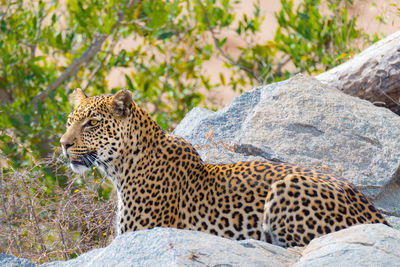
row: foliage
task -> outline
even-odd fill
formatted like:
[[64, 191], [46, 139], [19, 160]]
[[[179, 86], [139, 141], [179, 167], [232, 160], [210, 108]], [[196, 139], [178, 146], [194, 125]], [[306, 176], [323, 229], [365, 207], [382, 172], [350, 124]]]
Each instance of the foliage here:
[[[339, 0], [328, 0], [322, 3], [327, 5], [326, 15], [322, 15], [321, 0], [305, 0], [294, 10], [293, 0], [281, 0], [282, 8], [276, 15], [279, 26], [273, 41], [264, 44], [255, 43], [253, 37], [257, 34], [264, 19], [257, 4], [251, 17], [245, 13], [241, 18], [235, 18], [231, 1], [227, 0], [187, 1], [179, 0], [117, 1], [71, 0], [61, 3], [57, 1], [32, 3], [21, 0], [7, 3], [1, 14], [0, 27], [0, 92], [2, 96], [0, 116], [0, 127], [6, 134], [2, 134], [0, 148], [14, 167], [29, 165], [35, 160], [49, 155], [53, 147], [57, 147], [69, 109], [68, 95], [75, 87], [83, 87], [89, 95], [108, 92], [107, 79], [111, 71], [125, 71], [126, 86], [132, 90], [138, 103], [146, 106], [160, 125], [167, 129], [174, 126], [190, 109], [202, 103], [204, 97], [196, 90], [201, 87], [210, 90], [220, 84], [212, 84], [202, 71], [202, 64], [214, 56], [226, 61], [226, 66], [233, 73], [228, 77], [220, 76], [220, 83], [236, 89], [243, 85], [277, 81], [299, 72], [318, 73], [342, 62], [358, 48], [353, 44], [363, 36], [355, 27], [355, 18], [348, 18], [346, 5], [352, 3]], [[225, 50], [227, 38], [222, 33], [232, 32], [247, 42], [238, 58], [233, 58]], [[121, 48], [117, 45], [123, 40], [132, 40], [133, 48]], [[60, 84], [58, 77], [66, 73], [70, 73]], [[84, 56], [93, 51], [93, 57]], [[290, 62], [294, 67], [286, 68]], [[112, 88], [112, 93], [120, 88]]]
[[[251, 78], [256, 77], [264, 82], [270, 83], [286, 79], [298, 73], [318, 74], [339, 64], [346, 60], [358, 51], [360, 43], [365, 38], [366, 43], [371, 43], [370, 37], [356, 28], [356, 19], [348, 16], [347, 8], [353, 1], [331, 0], [324, 1], [318, 0], [303, 0], [295, 10], [293, 0], [281, 0], [282, 8], [275, 16], [279, 25], [273, 40], [262, 46], [258, 44], [251, 46], [244, 50], [240, 57], [242, 64], [253, 71], [247, 75]], [[250, 21], [252, 34], [259, 30], [259, 21]], [[243, 26], [236, 30], [240, 33], [249, 26]], [[257, 8], [254, 16], [257, 18]]]
[[[36, 183], [41, 170], [35, 167], [0, 175], [0, 253], [12, 254], [16, 256], [26, 258], [39, 263], [59, 259], [68, 259], [73, 258], [95, 247], [107, 245], [115, 235], [114, 231], [115, 209], [114, 201], [99, 200], [96, 183], [99, 183], [98, 179], [88, 180], [86, 186], [80, 188], [79, 183], [70, 181], [65, 187], [54, 186], [50, 191], [43, 183]], [[111, 199], [115, 198], [114, 193]]]
[[[261, 44], [255, 40], [264, 19], [258, 3], [254, 5], [253, 14], [236, 17], [234, 10], [235, 2], [230, 0], [119, 0], [107, 1], [89, 0], [45, 1], [1, 0], [0, 15], [0, 173], [2, 177], [4, 203], [10, 203], [10, 197], [16, 197], [24, 207], [38, 202], [40, 218], [36, 226], [25, 223], [12, 223], [19, 229], [57, 228], [57, 214], [79, 197], [73, 191], [87, 192], [87, 188], [80, 178], [68, 181], [71, 175], [57, 157], [60, 153], [58, 141], [65, 128], [66, 117], [69, 112], [68, 94], [77, 87], [81, 87], [90, 95], [112, 93], [121, 88], [109, 88], [108, 79], [111, 72], [123, 72], [127, 88], [134, 92], [135, 101], [149, 110], [158, 123], [166, 129], [171, 129], [189, 110], [198, 105], [204, 105], [204, 96], [198, 92], [199, 87], [209, 90], [221, 85], [240, 91], [244, 84], [248, 88], [254, 85], [282, 80], [300, 72], [315, 74], [339, 64], [356, 52], [362, 41], [371, 42], [355, 25], [356, 18], [350, 18], [347, 13], [348, 7], [353, 2], [348, 0], [303, 0], [296, 9], [292, 0], [281, 0], [282, 8], [275, 16], [279, 24], [274, 40]], [[97, 242], [86, 241], [84, 231], [58, 231], [57, 237], [64, 237], [64, 241], [54, 241], [54, 248], [65, 252], [44, 257], [64, 259], [105, 243], [104, 238], [98, 238]], [[212, 58], [224, 61], [229, 74], [220, 74], [220, 83], [212, 83], [203, 71], [203, 64]], [[106, 209], [102, 201], [110, 196], [110, 185], [93, 188], [98, 199], [80, 211], [81, 216], [91, 215], [90, 209], [98, 205]], [[237, 36], [246, 42], [237, 58], [227, 52], [227, 33]], [[4, 211], [0, 214], [2, 227], [16, 216], [31, 216], [34, 209], [26, 210]], [[29, 246], [7, 244], [8, 249], [26, 250]], [[30, 186], [16, 191], [6, 188], [25, 183]], [[78, 240], [86, 243], [81, 250], [67, 250], [76, 246]], [[30, 246], [41, 253], [47, 250], [42, 247]], [[64, 220], [75, 220], [72, 211]], [[52, 164], [43, 163], [42, 158], [51, 158]], [[37, 242], [47, 247], [50, 240]], [[129, 42], [131, 47], [121, 46], [122, 41]], [[28, 197], [22, 192], [30, 192], [31, 185], [33, 191]], [[20, 233], [14, 227], [9, 233]], [[94, 173], [91, 177], [98, 180], [98, 174]], [[34, 240], [28, 232], [26, 238]], [[73, 240], [66, 245], [65, 239]]]

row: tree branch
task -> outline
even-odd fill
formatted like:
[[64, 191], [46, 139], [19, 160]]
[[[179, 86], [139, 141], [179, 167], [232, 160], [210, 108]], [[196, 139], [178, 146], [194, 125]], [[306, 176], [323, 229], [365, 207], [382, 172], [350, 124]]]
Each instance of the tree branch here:
[[[46, 97], [48, 92], [53, 91], [57, 88], [66, 80], [71, 76], [78, 67], [84, 63], [86, 63], [99, 52], [104, 42], [108, 37], [110, 35], [112, 35], [117, 28], [121, 25], [123, 18], [124, 20], [125, 14], [121, 11], [119, 11], [117, 17], [116, 21], [112, 27], [109, 35], [104, 34], [99, 36], [87, 49], [82, 55], [82, 56], [74, 60], [62, 74], [46, 88], [46, 90], [39, 92], [39, 94], [34, 97], [32, 102], [34, 107], [41, 101]], [[132, 8], [132, 7], [141, 0], [131, 0], [127, 6], [128, 9]]]
[[8, 14], [9, 8], [10, 10], [11, 3], [12, 1], [10, 0], [8, 2], [7, 0], [7, 5], [3, 15], [0, 19], [0, 23], [4, 21]]
[[204, 18], [207, 25], [207, 28], [210, 32], [212, 36], [214, 42], [217, 49], [225, 59], [229, 61], [230, 63], [231, 64], [238, 67], [246, 72], [251, 76], [257, 80], [260, 84], [263, 82], [261, 78], [256, 75], [252, 70], [242, 65], [237, 62], [229, 55], [223, 51], [222, 47], [220, 45], [209, 20], [208, 14], [204, 6], [201, 1], [202, 0], [197, 0], [198, 4], [201, 6], [203, 13]]
[[31, 50], [31, 58], [35, 57], [37, 45], [41, 34], [42, 28], [43, 18], [44, 20], [45, 15], [41, 16], [40, 15], [39, 21], [38, 19], [37, 26], [38, 30], [37, 31], [33, 42], [30, 46]]
[[282, 67], [284, 66], [292, 60], [291, 56], [290, 56], [285, 59], [280, 61], [275, 71], [275, 74], [273, 75], [281, 77], [282, 75]]
[[82, 87], [82, 90], [85, 91], [93, 81], [96, 76], [96, 75], [100, 69], [104, 66], [104, 63], [109, 55], [110, 55], [114, 47], [117, 42], [118, 37], [114, 37], [110, 43], [109, 44], [105, 52], [105, 54], [103, 58], [102, 58], [100, 62], [93, 71], [88, 79], [88, 80], [85, 86]]
[[41, 101], [47, 96], [47, 92], [53, 91], [61, 85], [74, 71], [76, 69], [82, 64], [87, 62], [101, 49], [103, 42], [107, 39], [108, 35], [101, 35], [82, 55], [82, 56], [74, 60], [62, 74], [53, 82], [48, 86], [46, 90], [42, 91], [37, 95], [34, 97], [33, 101], [33, 105], [36, 106], [36, 104], [40, 101]]

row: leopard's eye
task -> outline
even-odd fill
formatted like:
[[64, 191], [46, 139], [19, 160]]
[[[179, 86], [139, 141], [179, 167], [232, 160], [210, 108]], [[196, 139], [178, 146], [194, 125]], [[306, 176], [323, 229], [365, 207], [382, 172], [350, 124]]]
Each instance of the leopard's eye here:
[[98, 125], [99, 121], [97, 120], [92, 120], [94, 119], [90, 120], [86, 123], [86, 125], [84, 126], [91, 127]]

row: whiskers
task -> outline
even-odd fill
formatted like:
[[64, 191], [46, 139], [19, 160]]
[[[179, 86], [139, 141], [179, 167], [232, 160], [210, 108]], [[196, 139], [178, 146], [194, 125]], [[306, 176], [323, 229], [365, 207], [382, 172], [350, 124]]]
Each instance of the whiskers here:
[[92, 165], [96, 166], [96, 167], [110, 178], [112, 179], [116, 178], [114, 176], [118, 175], [118, 168], [112, 163], [112, 159], [107, 159], [103, 160], [99, 158], [99, 156], [97, 152], [93, 152], [82, 155], [80, 155], [79, 158], [84, 166], [88, 168], [90, 168]]
[[105, 173], [110, 177], [116, 175], [118, 172], [118, 170], [116, 166], [111, 163], [111, 160], [107, 159], [103, 161], [104, 160], [97, 159], [96, 162], [99, 168], [100, 169], [104, 170]]
[[97, 157], [97, 152], [92, 152], [90, 153], [89, 153], [82, 155], [79, 156], [80, 159], [87, 168], [88, 166], [88, 168], [95, 164]]

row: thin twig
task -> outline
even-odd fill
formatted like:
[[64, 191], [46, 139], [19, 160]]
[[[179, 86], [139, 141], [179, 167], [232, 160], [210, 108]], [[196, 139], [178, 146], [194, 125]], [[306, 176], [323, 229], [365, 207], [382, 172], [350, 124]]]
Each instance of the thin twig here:
[[291, 57], [289, 57], [284, 60], [280, 60], [277, 67], [275, 71], [271, 71], [268, 75], [266, 75], [262, 84], [263, 85], [265, 85], [267, 83], [268, 79], [274, 77], [274, 76], [281, 77], [282, 77], [282, 67], [288, 63], [291, 59]]
[[276, 74], [274, 75], [281, 77], [282, 75], [282, 67], [288, 63], [292, 59], [290, 56], [284, 60], [280, 62], [279, 63], [274, 73]]
[[112, 40], [109, 44], [105, 52], [105, 54], [103, 58], [102, 58], [100, 62], [93, 71], [88, 79], [88, 80], [85, 86], [84, 85], [82, 90], [85, 91], [93, 81], [96, 76], [96, 75], [100, 69], [104, 66], [104, 63], [111, 53], [116, 44], [118, 39], [117, 35], [116, 33], [114, 37]]
[[[3, 201], [3, 199], [1, 199], [1, 208], [4, 215], [3, 217], [5, 218], [6, 222], [1, 222], [2, 224], [7, 226], [7, 227], [11, 234], [12, 232], [12, 223], [9, 217], [9, 213], [10, 214], [7, 209], [6, 204], [7, 201]], [[6, 195], [6, 190], [4, 185], [3, 184], [3, 173], [0, 178], [0, 192], [2, 196], [5, 195]], [[12, 241], [16, 244], [16, 246], [20, 254], [22, 251], [19, 245], [18, 244], [17, 239], [15, 235], [12, 235]], [[10, 248], [12, 247], [12, 243], [11, 242], [9, 246]]]
[[398, 106], [400, 106], [400, 103], [390, 96], [383, 90], [382, 89], [381, 87], [378, 87], [378, 89], [380, 92], [381, 93], [389, 99], [395, 104]]
[[129, 25], [133, 24], [139, 27], [144, 30], [149, 31], [154, 31], [157, 29], [147, 27], [147, 26], [141, 23], [144, 20], [130, 20], [132, 21], [122, 22], [121, 21], [121, 25]]
[[[23, 252], [24, 244], [23, 239], [22, 241], [21, 235], [18, 234], [17, 236], [18, 242], [15, 244], [17, 244], [17, 248], [20, 254], [21, 253]], [[19, 214], [17, 208], [20, 206], [16, 204], [16, 194], [13, 194], [12, 197], [12, 203], [11, 205], [13, 210], [13, 214]], [[14, 189], [17, 189], [18, 191], [15, 192], [18, 192], [20, 188], [19, 187], [18, 189], [16, 184], [14, 184]], [[18, 220], [17, 224], [18, 228], [21, 225], [19, 221]]]
[[[160, 111], [159, 106], [161, 102], [162, 98], [163, 95], [167, 86], [170, 75], [169, 70], [167, 67], [165, 78], [163, 83], [163, 87], [162, 87], [155, 104], [155, 107], [154, 114], [156, 114]], [[165, 57], [165, 61], [167, 62], [171, 60], [169, 56], [168, 58], [167, 54]]]
[[10, 0], [8, 2], [7, 0], [7, 5], [5, 11], [4, 10], [4, 14], [0, 19], [0, 23], [4, 21], [4, 20], [8, 14], [9, 9], [12, 1]]
[[[31, 50], [31, 58], [35, 57], [36, 48], [38, 43], [39, 38], [40, 38], [42, 27], [42, 23], [45, 16], [44, 15], [40, 17], [37, 23], [38, 24], [37, 26], [38, 30], [37, 31], [33, 42], [30, 46]], [[38, 13], [40, 13], [39, 11]]]
[[398, 212], [395, 211], [391, 212], [393, 211], [389, 211], [379, 208], [377, 208], [378, 211], [383, 214], [390, 216], [396, 217], [400, 217], [400, 212], [396, 211]]
[[31, 211], [31, 215], [33, 216], [35, 224], [34, 225], [35, 230], [36, 232], [36, 236], [38, 237], [42, 253], [46, 254], [47, 250], [47, 249], [44, 242], [42, 233], [39, 226], [39, 221], [36, 214], [31, 194], [27, 190], [27, 194], [29, 202], [28, 201]]
[[240, 64], [234, 60], [231, 56], [226, 53], [225, 52], [220, 45], [218, 40], [214, 32], [214, 30], [210, 23], [207, 11], [206, 11], [204, 6], [201, 1], [202, 0], [197, 0], [198, 4], [201, 6], [203, 13], [204, 18], [207, 25], [207, 27], [211, 34], [214, 42], [217, 49], [224, 58], [228, 60], [231, 64], [238, 67], [246, 72], [251, 76], [257, 80], [261, 85], [262, 82], [262, 78], [257, 75], [250, 69]]
[[64, 254], [64, 258], [67, 259], [69, 259], [68, 252], [67, 254], [68, 249], [68, 245], [67, 247], [64, 236], [63, 230], [61, 226], [61, 222], [59, 221], [58, 220], [57, 224], [61, 238], [62, 243], [64, 247], [64, 248], [62, 252]]

